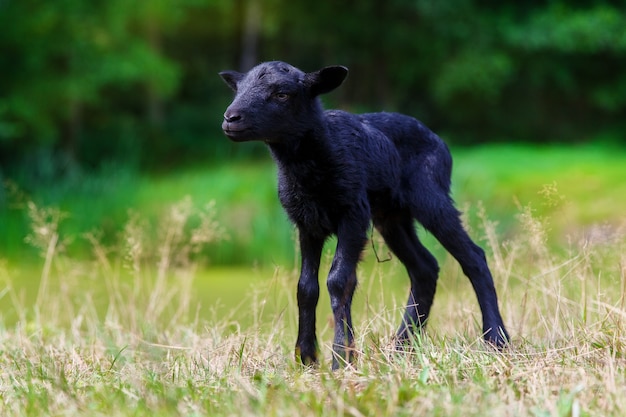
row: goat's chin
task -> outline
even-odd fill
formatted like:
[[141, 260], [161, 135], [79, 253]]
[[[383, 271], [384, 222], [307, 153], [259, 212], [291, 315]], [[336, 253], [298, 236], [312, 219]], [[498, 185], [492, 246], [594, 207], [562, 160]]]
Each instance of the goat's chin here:
[[250, 131], [244, 130], [237, 131], [233, 130], [224, 130], [224, 134], [233, 142], [246, 142], [250, 141], [261, 140], [253, 135], [252, 136]]

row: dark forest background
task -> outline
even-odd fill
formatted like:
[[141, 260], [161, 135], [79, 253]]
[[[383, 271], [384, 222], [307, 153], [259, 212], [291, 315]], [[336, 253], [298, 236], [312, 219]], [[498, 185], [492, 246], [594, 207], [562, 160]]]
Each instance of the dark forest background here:
[[432, 127], [451, 143], [468, 144], [499, 141], [548, 142], [608, 141], [626, 143], [626, 2], [593, 0], [561, 1], [411, 0], [339, 0], [335, 1], [269, 0], [0, 0], [0, 175], [31, 180], [62, 177], [78, 170], [97, 170], [108, 164], [123, 164], [143, 170], [168, 170], [185, 164], [210, 163], [228, 158], [248, 157], [265, 151], [259, 146], [234, 147], [221, 135], [219, 122], [232, 94], [216, 74], [223, 69], [245, 70], [262, 60], [285, 60], [307, 71], [335, 63], [350, 67], [348, 82], [325, 100], [326, 105], [356, 111], [399, 111], [413, 115]]

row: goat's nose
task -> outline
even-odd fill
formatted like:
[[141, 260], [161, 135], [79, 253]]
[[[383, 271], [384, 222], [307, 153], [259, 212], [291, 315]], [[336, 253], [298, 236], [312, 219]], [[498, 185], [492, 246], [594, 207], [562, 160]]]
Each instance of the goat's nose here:
[[224, 114], [224, 120], [228, 123], [230, 123], [238, 121], [242, 119], [242, 116], [238, 112], [228, 111]]

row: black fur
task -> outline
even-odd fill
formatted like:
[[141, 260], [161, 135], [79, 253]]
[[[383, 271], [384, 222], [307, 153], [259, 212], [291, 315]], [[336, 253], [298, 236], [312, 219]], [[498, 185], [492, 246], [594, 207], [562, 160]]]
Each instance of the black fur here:
[[457, 260], [473, 285], [483, 316], [484, 339], [498, 347], [504, 346], [509, 339], [499, 311], [493, 280], [482, 249], [472, 241], [462, 226], [450, 195], [451, 157], [447, 147], [438, 136], [416, 119], [396, 113], [374, 113], [357, 115], [337, 110], [323, 111], [318, 95], [331, 91], [340, 85], [347, 75], [347, 69], [339, 66], [328, 67], [312, 73], [305, 73], [283, 62], [262, 63], [247, 73], [226, 71], [219, 74], [237, 94], [224, 114], [223, 131], [233, 141], [261, 140], [267, 144], [278, 167], [279, 198], [290, 219], [298, 227], [302, 261], [297, 294], [299, 310], [299, 327], [296, 352], [304, 364], [317, 361], [317, 343], [315, 330], [316, 308], [319, 295], [318, 271], [323, 243], [331, 235], [337, 235], [337, 247], [327, 281], [335, 323], [333, 368], [353, 358], [354, 351], [351, 301], [357, 284], [356, 267], [368, 237], [368, 229], [371, 220], [389, 247], [406, 267], [412, 284], [405, 314], [397, 333], [398, 344], [404, 344], [415, 329], [425, 325], [434, 297], [439, 268], [436, 260], [419, 241], [414, 224], [415, 219], [432, 233]]

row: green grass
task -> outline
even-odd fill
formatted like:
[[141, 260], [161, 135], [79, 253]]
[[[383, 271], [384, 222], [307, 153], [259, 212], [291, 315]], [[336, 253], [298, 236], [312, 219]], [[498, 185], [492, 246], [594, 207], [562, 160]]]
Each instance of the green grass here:
[[517, 210], [519, 205], [531, 204], [538, 215], [551, 217], [554, 236], [559, 240], [571, 233], [581, 232], [585, 228], [605, 224], [618, 227], [624, 220], [623, 212], [620, 208], [626, 206], [626, 150], [617, 147], [611, 148], [596, 146], [556, 146], [534, 147], [502, 145], [472, 148], [458, 152], [455, 160], [454, 187], [458, 202], [484, 201], [492, 216], [499, 218], [504, 222], [510, 222], [512, 210]]
[[[414, 351], [394, 353], [393, 333], [401, 318], [408, 283], [402, 267], [396, 260], [378, 264], [369, 246], [360, 273], [354, 308], [358, 355], [356, 367], [330, 372], [332, 317], [326, 292], [321, 292], [317, 326], [323, 360], [317, 369], [302, 368], [292, 359], [297, 327], [295, 292], [297, 276], [293, 233], [276, 202], [273, 168], [265, 163], [190, 169], [164, 177], [138, 177], [122, 173], [54, 187], [29, 195], [10, 195], [2, 213], [4, 231], [2, 244], [13, 248], [0, 254], [0, 416], [106, 415], [111, 416], [230, 416], [234, 415], [449, 416], [620, 416], [626, 414], [626, 226], [623, 209], [626, 202], [624, 152], [603, 148], [534, 148], [507, 146], [455, 150], [455, 194], [473, 234], [486, 250], [513, 345], [499, 353], [488, 348], [480, 340], [480, 314], [471, 286], [456, 264], [429, 238], [443, 268], [427, 332], [414, 340]], [[378, 235], [372, 237], [382, 259], [387, 252]], [[331, 260], [331, 244], [322, 259], [326, 271]], [[21, 256], [26, 244], [32, 254]]]
[[197, 300], [196, 294], [210, 275], [193, 260], [195, 242], [219, 239], [214, 223], [188, 224], [198, 213], [185, 201], [171, 207], [157, 225], [161, 238], [154, 243], [145, 232], [153, 227], [136, 218], [127, 223], [117, 245], [107, 246], [91, 238], [94, 256], [90, 260], [74, 259], [60, 251], [54, 216], [41, 216], [41, 207], [30, 211], [34, 226], [31, 241], [42, 249], [43, 263], [36, 299], [27, 303], [16, 289], [16, 268], [5, 261], [0, 264], [1, 297], [10, 301], [19, 319], [16, 323], [0, 322], [0, 415], [9, 416], [105, 415], [122, 416], [340, 415], [345, 416], [415, 415], [452, 416], [622, 416], [626, 410], [626, 319], [624, 293], [626, 285], [626, 235], [623, 230], [608, 240], [591, 239], [572, 243], [566, 254], [552, 251], [546, 237], [546, 220], [536, 217], [525, 207], [516, 218], [521, 232], [503, 242], [490, 218], [477, 212], [476, 232], [484, 236], [500, 297], [503, 314], [513, 338], [512, 346], [498, 353], [481, 342], [479, 312], [470, 286], [454, 261], [444, 257], [440, 283], [427, 333], [415, 339], [412, 352], [395, 353], [392, 334], [400, 319], [407, 286], [399, 292], [403, 269], [396, 260], [376, 264], [371, 253], [361, 271], [355, 313], [358, 357], [355, 367], [330, 372], [331, 315], [325, 294], [318, 308], [318, 329], [323, 358], [319, 368], [302, 368], [292, 359], [297, 325], [294, 291], [296, 271], [279, 268], [270, 275], [260, 269], [222, 271], [219, 287], [239, 287], [239, 280], [247, 281], [247, 291], [223, 309], [218, 294], [208, 300]]

